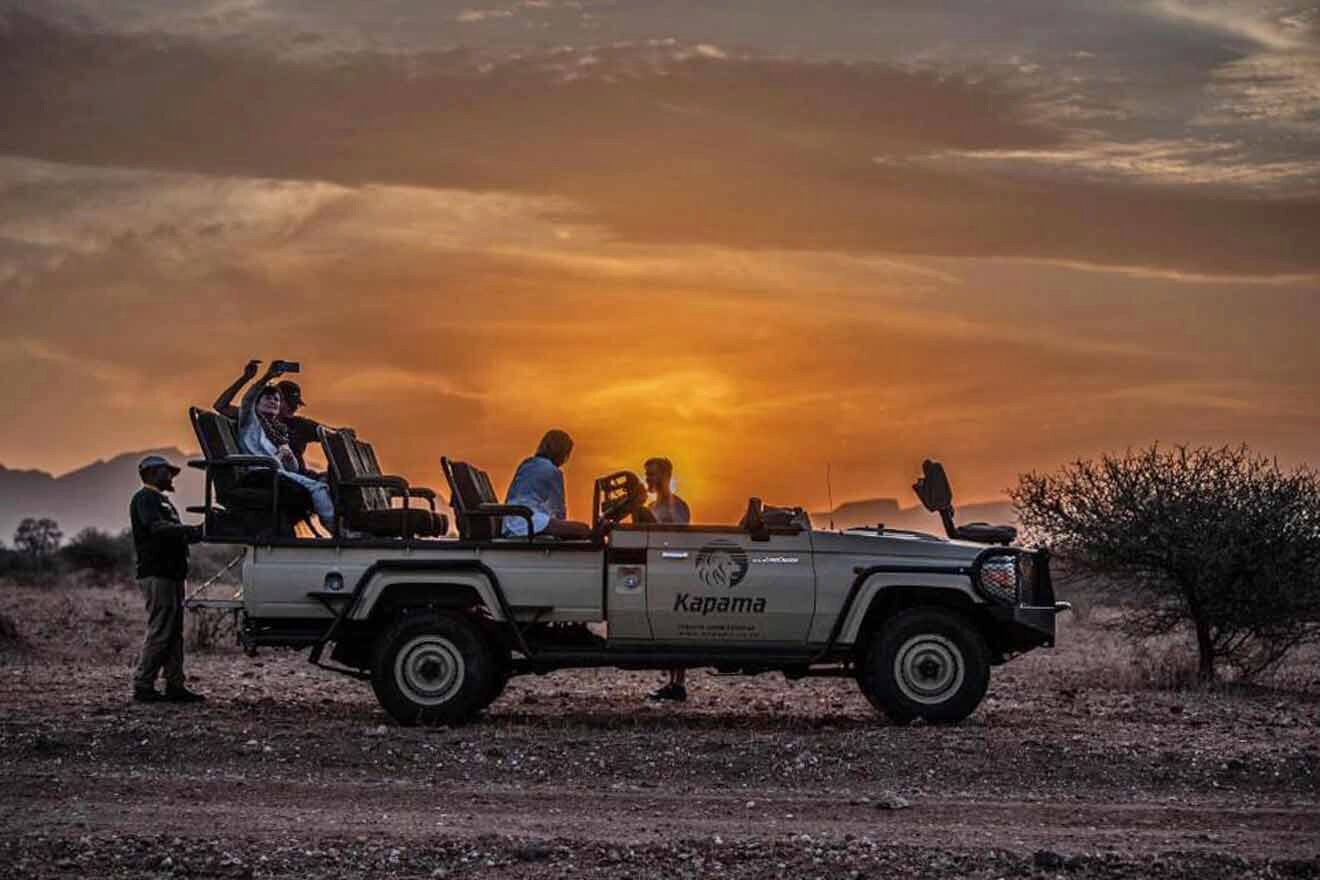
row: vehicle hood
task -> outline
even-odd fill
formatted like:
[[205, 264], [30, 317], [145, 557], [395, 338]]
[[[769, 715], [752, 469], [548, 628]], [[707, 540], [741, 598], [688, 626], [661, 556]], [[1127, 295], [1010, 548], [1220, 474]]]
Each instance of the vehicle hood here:
[[914, 564], [925, 562], [935, 565], [969, 565], [987, 545], [951, 540], [930, 534], [900, 531], [850, 530], [845, 532], [812, 531], [812, 550], [817, 554], [838, 554], [859, 557], [899, 558]]

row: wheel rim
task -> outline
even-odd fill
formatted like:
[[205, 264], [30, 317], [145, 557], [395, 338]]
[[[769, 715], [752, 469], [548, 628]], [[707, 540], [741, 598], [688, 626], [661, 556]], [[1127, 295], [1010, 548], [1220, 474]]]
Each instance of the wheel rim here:
[[965, 665], [961, 650], [949, 639], [940, 635], [927, 633], [912, 637], [903, 643], [895, 657], [894, 672], [898, 688], [905, 697], [920, 704], [931, 705], [942, 703], [958, 692], [965, 678]]
[[465, 675], [465, 665], [461, 652], [449, 639], [435, 635], [424, 635], [413, 638], [397, 653], [394, 665], [394, 677], [402, 692], [411, 700], [422, 705], [432, 706], [442, 704], [453, 698], [461, 688]]

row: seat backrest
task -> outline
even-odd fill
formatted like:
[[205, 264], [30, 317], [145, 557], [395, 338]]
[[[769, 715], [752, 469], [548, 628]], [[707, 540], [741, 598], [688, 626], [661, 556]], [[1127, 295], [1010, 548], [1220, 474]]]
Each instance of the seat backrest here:
[[952, 489], [942, 463], [926, 459], [922, 465], [923, 476], [915, 483], [913, 488], [928, 511], [939, 514], [947, 535], [951, 538], [966, 538], [965, 534], [961, 536], [955, 523], [955, 514]]
[[474, 475], [478, 483], [479, 489], [483, 503], [487, 503], [496, 504], [500, 503], [498, 496], [495, 492], [491, 483], [488, 473], [483, 470], [474, 468]]
[[925, 460], [922, 465], [923, 475], [914, 485], [914, 490], [928, 511], [933, 512], [952, 511], [953, 499], [951, 487], [942, 464], [931, 460]]
[[368, 442], [357, 439], [356, 444], [364, 465], [372, 475], [381, 475], [383, 474], [373, 446]]
[[[358, 459], [361, 465], [363, 474], [373, 476], [382, 476], [383, 473], [373, 447], [370, 443], [356, 438], [350, 438]], [[377, 487], [366, 491], [374, 496], [372, 503], [380, 506], [377, 509], [388, 509], [392, 507], [391, 495], [385, 488]]]
[[[222, 461], [240, 453], [235, 426], [231, 420], [221, 414], [191, 406], [188, 412], [203, 456], [207, 461]], [[209, 470], [216, 497], [222, 505], [224, 496], [240, 482], [244, 474], [240, 468], [217, 467]]]
[[460, 537], [466, 540], [486, 541], [500, 535], [502, 517], [485, 517], [468, 515], [486, 503], [499, 503], [487, 473], [465, 462], [452, 461], [442, 457], [442, 467], [451, 491], [451, 505], [454, 510]]
[[[349, 448], [349, 453], [357, 476], [382, 476], [381, 471], [375, 459], [374, 452], [368, 453], [367, 444], [350, 435], [345, 438]], [[375, 510], [390, 509], [392, 505], [390, 492], [383, 487], [363, 487], [361, 491], [367, 509]]]

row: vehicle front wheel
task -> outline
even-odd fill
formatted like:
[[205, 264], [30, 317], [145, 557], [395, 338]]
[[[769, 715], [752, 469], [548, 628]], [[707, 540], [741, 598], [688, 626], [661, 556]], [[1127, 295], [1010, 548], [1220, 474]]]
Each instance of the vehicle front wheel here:
[[956, 722], [965, 719], [977, 708], [988, 688], [990, 669], [989, 649], [982, 635], [966, 617], [953, 611], [939, 608], [914, 608], [902, 612], [884, 625], [873, 635], [858, 677], [862, 691], [875, 708], [896, 724], [907, 724], [917, 717], [932, 722]]
[[375, 648], [371, 679], [373, 690], [385, 711], [401, 725], [461, 724], [479, 711], [496, 675], [495, 663], [479, 627], [460, 615], [420, 611], [415, 613], [405, 613], [378, 638]]

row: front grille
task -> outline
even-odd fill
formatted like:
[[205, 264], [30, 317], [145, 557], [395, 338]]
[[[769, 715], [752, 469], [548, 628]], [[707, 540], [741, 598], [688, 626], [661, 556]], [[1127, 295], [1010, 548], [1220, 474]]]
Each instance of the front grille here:
[[1014, 556], [996, 556], [985, 561], [980, 567], [980, 585], [983, 590], [999, 601], [1014, 603], [1018, 601], [1017, 585], [1019, 576]]

